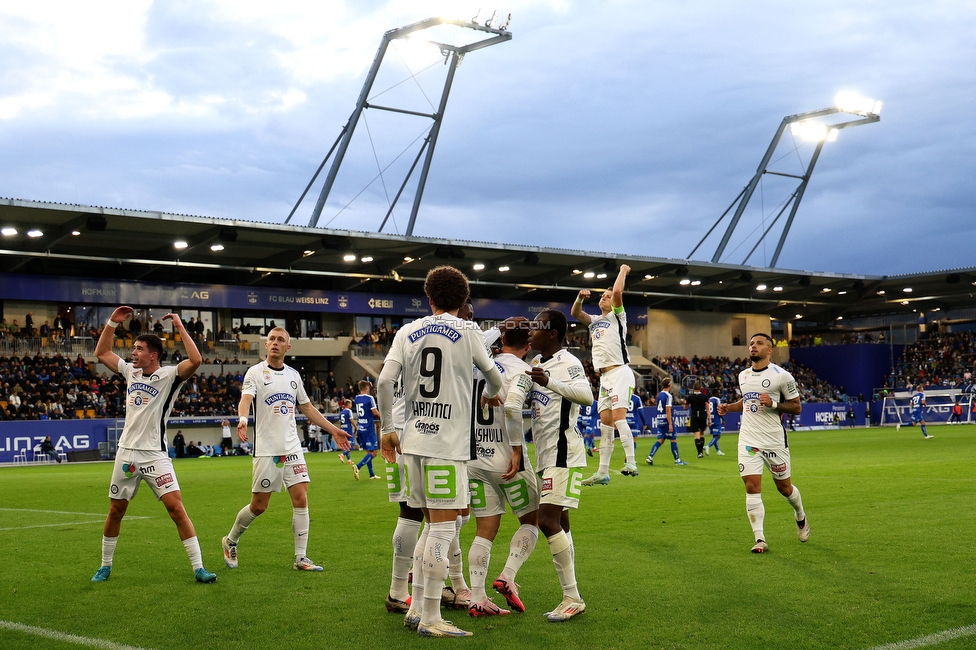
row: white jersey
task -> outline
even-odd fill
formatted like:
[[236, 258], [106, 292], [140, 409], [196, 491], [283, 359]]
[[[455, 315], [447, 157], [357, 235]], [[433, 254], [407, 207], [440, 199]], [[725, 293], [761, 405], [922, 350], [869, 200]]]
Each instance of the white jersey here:
[[[488, 409], [487, 416], [480, 407], [480, 397], [484, 391], [486, 381], [480, 371], [475, 370], [473, 401], [479, 405], [475, 415], [475, 434], [476, 458], [468, 463], [469, 469], [479, 469], [486, 472], [503, 473], [508, 469], [512, 451], [511, 438], [507, 429], [504, 403], [500, 406]], [[509, 393], [509, 387], [531, 367], [513, 354], [504, 353], [494, 357], [495, 364], [502, 376], [502, 387], [497, 395], [504, 401]], [[533, 471], [527, 453], [527, 446], [522, 444], [522, 466], [520, 470]]]
[[792, 375], [780, 366], [771, 363], [761, 371], [755, 371], [750, 367], [739, 373], [739, 383], [742, 396], [742, 420], [738, 439], [740, 446], [747, 445], [762, 448], [788, 447], [787, 435], [783, 426], [780, 413], [771, 409], [767, 409], [760, 405], [759, 400], [762, 394], [768, 394], [774, 402], [782, 402], [799, 397], [796, 383]]
[[254, 456], [285, 456], [300, 453], [301, 447], [295, 420], [295, 413], [298, 405], [309, 403], [300, 374], [294, 369], [286, 365], [279, 369], [272, 368], [267, 361], [262, 361], [249, 369], [245, 375], [242, 393], [254, 396], [255, 429], [253, 438]]
[[167, 451], [166, 421], [173, 407], [180, 389], [184, 382], [178, 375], [178, 366], [162, 366], [149, 376], [145, 376], [142, 369], [136, 369], [129, 363], [120, 358], [117, 370], [126, 380], [126, 411], [124, 428], [118, 444], [119, 448], [144, 451]]
[[386, 362], [396, 362], [402, 370], [403, 395], [405, 414], [401, 446], [403, 453], [446, 460], [467, 461], [473, 458], [473, 435], [472, 406], [473, 364], [500, 381], [481, 331], [462, 319], [446, 313], [425, 317], [402, 327], [396, 334]]
[[592, 362], [595, 369], [600, 369], [629, 363], [629, 359], [626, 342], [627, 331], [626, 312], [621, 308], [618, 314], [613, 310], [606, 315], [592, 316], [589, 329], [592, 345]]
[[574, 468], [586, 466], [585, 445], [577, 424], [581, 404], [568, 399], [565, 394], [574, 394], [581, 402], [592, 403], [592, 391], [581, 362], [566, 350], [561, 350], [546, 360], [540, 354], [534, 358], [531, 365], [545, 369], [551, 383], [544, 387], [534, 383], [528, 375], [521, 374], [509, 388], [509, 400], [518, 400], [528, 395], [532, 412], [532, 430], [536, 448], [536, 470], [541, 471], [549, 467]]
[[403, 390], [402, 375], [397, 380], [394, 386], [392, 413], [392, 420], [395, 431], [402, 433], [405, 421], [405, 404], [403, 398]]

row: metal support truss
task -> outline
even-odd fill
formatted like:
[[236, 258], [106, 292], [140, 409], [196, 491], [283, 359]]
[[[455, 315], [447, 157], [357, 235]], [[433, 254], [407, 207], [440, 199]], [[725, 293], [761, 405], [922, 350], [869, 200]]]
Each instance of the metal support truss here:
[[[466, 54], [502, 42], [510, 40], [512, 36], [507, 27], [508, 23], [498, 27], [491, 26], [495, 16], [484, 23], [435, 17], [386, 32], [383, 37], [368, 73], [355, 107], [348, 121], [343, 127], [337, 140], [314, 175], [284, 223], [289, 223], [330, 157], [335, 154], [308, 223], [308, 227], [315, 227], [331, 192], [356, 127], [365, 109], [374, 109], [428, 119], [433, 122], [417, 156], [406, 175], [379, 229], [381, 232], [423, 155], [424, 156], [406, 234], [410, 236], [413, 232], [441, 125], [456, 70]], [[432, 114], [419, 112], [391, 106], [383, 106], [369, 103], [368, 98], [389, 46], [393, 40], [405, 38], [415, 33], [440, 25], [452, 25], [470, 29], [487, 34], [487, 38], [462, 46], [455, 46], [432, 41], [440, 50], [448, 68], [437, 112]]]
[[[820, 156], [825, 141], [842, 129], [877, 122], [881, 119], [877, 112], [854, 110], [831, 107], [814, 111], [791, 115], [783, 118], [752, 179], [689, 254], [689, 260], [730, 211], [736, 207], [727, 229], [711, 259], [711, 263], [719, 263], [738, 224], [763, 175], [768, 174], [796, 179], [799, 183], [771, 223], [762, 234], [741, 264], [745, 264], [789, 207], [789, 213], [768, 267], [775, 267], [816, 164]], [[815, 149], [802, 175], [790, 174], [767, 169], [787, 128], [796, 123], [808, 123], [821, 129], [822, 137], [817, 139]], [[841, 113], [856, 115], [857, 119], [833, 123], [814, 120]]]

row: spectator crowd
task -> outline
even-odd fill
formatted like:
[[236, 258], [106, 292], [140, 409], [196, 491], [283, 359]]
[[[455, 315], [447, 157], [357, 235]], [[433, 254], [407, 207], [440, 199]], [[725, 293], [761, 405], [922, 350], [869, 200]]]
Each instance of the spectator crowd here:
[[897, 361], [891, 375], [886, 379], [884, 387], [890, 389], [909, 389], [920, 383], [929, 387], [959, 388], [964, 392], [971, 392], [973, 388], [972, 368], [976, 362], [976, 333], [969, 331], [947, 333], [939, 331], [928, 333], [914, 343], [906, 346], [901, 359]]

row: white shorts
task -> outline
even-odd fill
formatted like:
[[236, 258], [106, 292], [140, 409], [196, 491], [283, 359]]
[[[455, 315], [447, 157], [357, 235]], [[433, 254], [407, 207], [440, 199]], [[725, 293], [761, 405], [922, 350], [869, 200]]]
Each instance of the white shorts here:
[[254, 456], [252, 462], [252, 493], [261, 493], [280, 492], [283, 486], [287, 489], [296, 484], [310, 482], [308, 472], [303, 453], [299, 451], [298, 453], [285, 456]]
[[408, 499], [408, 488], [404, 458], [404, 455], [398, 455], [395, 463], [386, 465], [386, 476], [390, 502], [406, 502]]
[[634, 391], [635, 383], [633, 371], [626, 364], [601, 374], [598, 407], [598, 412], [621, 408], [631, 410], [632, 406], [631, 397]]
[[171, 459], [166, 451], [143, 451], [120, 448], [117, 453], [109, 493], [110, 499], [133, 500], [138, 490], [140, 480], [145, 480], [159, 500], [166, 494], [176, 492], [180, 490]]
[[467, 465], [466, 461], [456, 461], [433, 458], [404, 453], [403, 458], [406, 471], [407, 495], [407, 503], [411, 508], [451, 509], [461, 510], [469, 506], [469, 495]]
[[504, 514], [507, 502], [516, 517], [521, 517], [538, 509], [539, 503], [539, 493], [538, 480], [531, 470], [522, 470], [509, 480], [502, 479], [502, 473], [471, 469], [469, 473], [470, 505], [475, 517], [486, 517]]
[[539, 472], [540, 503], [562, 506], [565, 508], [578, 509], [583, 473], [583, 468], [565, 468], [549, 467]]
[[769, 468], [770, 472], [775, 479], [782, 480], [790, 477], [791, 473], [790, 450], [784, 447], [768, 448], [760, 448], [740, 444], [738, 448], [738, 457], [740, 476], [762, 475], [763, 465]]

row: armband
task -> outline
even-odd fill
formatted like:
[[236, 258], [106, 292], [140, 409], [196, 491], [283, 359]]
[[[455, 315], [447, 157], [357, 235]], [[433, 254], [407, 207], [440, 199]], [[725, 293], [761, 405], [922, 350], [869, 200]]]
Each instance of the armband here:
[[779, 404], [780, 403], [772, 399], [771, 404], [771, 409], [776, 410]]
[[243, 423], [246, 426], [248, 423], [248, 417], [244, 416], [246, 417], [240, 417], [239, 419], [239, 423]]
[[109, 318], [106, 323], [106, 326], [114, 329], [117, 328], [120, 323], [118, 323]]
[[624, 312], [625, 311], [623, 306], [619, 306], [621, 307], [613, 307], [613, 313], [618, 315]]

